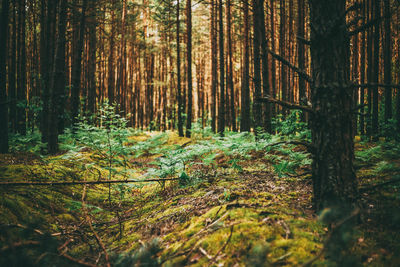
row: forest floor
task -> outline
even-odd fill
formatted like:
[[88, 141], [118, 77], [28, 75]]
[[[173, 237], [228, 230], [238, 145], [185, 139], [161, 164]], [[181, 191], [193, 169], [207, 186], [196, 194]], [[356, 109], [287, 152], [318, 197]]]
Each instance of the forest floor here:
[[[10, 154], [0, 155], [0, 182], [15, 182], [20, 181], [37, 182], [84, 181], [162, 178], [177, 178], [171, 181], [147, 182], [105, 185], [0, 186], [0, 266], [96, 266], [188, 266], [300, 266], [312, 262], [313, 266], [335, 266], [335, 260], [325, 255], [329, 241], [328, 226], [321, 222], [312, 209], [312, 187], [309, 155], [299, 146], [281, 144], [276, 146], [256, 142], [252, 136], [241, 134], [230, 134], [225, 139], [212, 136], [195, 136], [191, 139], [177, 137], [175, 133], [159, 133], [137, 132], [128, 138], [123, 146], [133, 148], [116, 159], [116, 153], [108, 153], [83, 145], [73, 151], [65, 151], [55, 156], [40, 156], [36, 153], [16, 151]], [[344, 252], [360, 265], [377, 266], [400, 266], [400, 195], [398, 183], [374, 186], [384, 182], [400, 176], [400, 144], [388, 142], [369, 143], [358, 140], [356, 144], [356, 166], [361, 192], [361, 223], [351, 230], [347, 242], [351, 246]]]

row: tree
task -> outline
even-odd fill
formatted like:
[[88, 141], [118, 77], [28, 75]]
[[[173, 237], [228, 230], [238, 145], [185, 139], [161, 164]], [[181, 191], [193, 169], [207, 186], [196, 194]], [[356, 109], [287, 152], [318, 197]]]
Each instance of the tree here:
[[192, 80], [192, 17], [192, 13], [191, 0], [187, 0], [186, 6], [187, 32], [187, 79], [188, 97], [187, 114], [186, 137], [190, 137], [191, 135], [192, 112], [192, 93], [193, 89]]
[[[72, 78], [71, 101], [71, 107], [72, 125], [76, 124], [79, 113], [80, 108], [81, 78], [81, 71], [82, 63], [81, 65], [84, 40], [85, 27], [86, 17], [86, 9], [88, 0], [83, 0], [83, 2], [80, 17], [80, 22], [77, 30], [74, 51], [74, 56], [72, 66]], [[74, 14], [78, 16], [77, 11], [75, 6]]]
[[228, 0], [226, 4], [226, 8], [227, 16], [226, 14], [227, 24], [227, 47], [228, 51], [227, 53], [228, 59], [227, 70], [227, 87], [229, 88], [230, 94], [230, 110], [227, 112], [230, 112], [230, 116], [231, 120], [230, 124], [232, 125], [232, 130], [235, 131], [237, 130], [236, 127], [235, 102], [234, 88], [233, 77], [233, 59], [232, 36], [232, 31], [231, 8], [231, 4], [232, 6], [231, 0]]
[[65, 73], [65, 50], [66, 36], [65, 38], [66, 28], [67, 8], [68, 0], [59, 0], [60, 4], [59, 6], [58, 19], [58, 31], [55, 54], [55, 58], [53, 62], [52, 74], [51, 81], [51, 91], [50, 111], [48, 115], [49, 120], [48, 137], [48, 153], [53, 154], [58, 151], [58, 134], [59, 136], [58, 121], [63, 119], [63, 110], [64, 109], [60, 110], [60, 105], [63, 109], [62, 101], [63, 103], [63, 99], [62, 97], [64, 93], [66, 84]]
[[[379, 81], [379, 61], [380, 39], [380, 24], [376, 23], [374, 27], [374, 31], [373, 54], [373, 63], [372, 82], [378, 85]], [[379, 125], [378, 115], [379, 111], [379, 95], [378, 86], [373, 86], [372, 91], [372, 97], [373, 95], [372, 104], [372, 126], [371, 133], [375, 141], [378, 137]], [[380, 18], [380, 0], [374, 0], [374, 19]]]
[[17, 112], [16, 116], [17, 124], [17, 132], [23, 135], [27, 134], [26, 133], [26, 108], [25, 110], [26, 102], [26, 41], [26, 32], [25, 28], [26, 24], [26, 15], [25, 0], [20, 0], [19, 3], [19, 24], [18, 22], [19, 30], [17, 47], [18, 61], [18, 71], [17, 104]]
[[313, 112], [311, 118], [312, 144], [313, 157], [312, 170], [315, 209], [320, 210], [326, 207], [337, 206], [349, 208], [355, 204], [358, 196], [357, 182], [353, 166], [354, 152], [352, 121], [353, 100], [352, 95], [353, 88], [349, 80], [349, 39], [344, 15], [347, 1], [343, 0], [332, 1], [328, 0], [310, 0], [310, 22], [313, 26], [311, 33], [311, 54], [313, 79], [312, 100]]
[[[298, 68], [304, 70], [305, 68], [305, 53], [303, 40], [305, 39], [305, 33], [304, 26], [305, 28], [304, 7], [304, 0], [298, 0], [298, 15], [297, 36], [298, 36], [297, 40], [297, 44], [298, 50], [297, 48]], [[304, 105], [307, 103], [306, 94], [306, 89], [305, 80], [301, 77], [299, 75], [299, 100], [300, 104]], [[301, 120], [305, 123], [306, 119], [305, 113], [302, 113]]]
[[257, 136], [259, 130], [262, 126], [262, 114], [261, 103], [255, 100], [261, 98], [261, 72], [260, 74], [261, 60], [260, 48], [261, 44], [261, 32], [260, 28], [264, 22], [260, 20], [261, 16], [260, 0], [253, 0], [253, 48], [254, 78], [253, 77], [254, 89], [253, 113], [254, 121], [254, 129]]
[[217, 90], [218, 82], [217, 73], [218, 75], [217, 66], [218, 62], [217, 55], [218, 54], [217, 49], [217, 7], [216, 0], [211, 0], [211, 13], [210, 18], [211, 24], [210, 28], [211, 34], [211, 76], [212, 81], [211, 82], [211, 127], [213, 132], [216, 133], [216, 112]]
[[8, 37], [7, 32], [8, 20], [9, 4], [8, 0], [2, 0], [2, 5], [0, 21], [0, 83], [0, 143], [0, 153], [8, 153], [8, 109], [7, 105], [6, 80], [6, 66], [7, 44]]
[[243, 36], [244, 34], [243, 43], [244, 41], [243, 50], [243, 59], [244, 63], [242, 76], [241, 95], [241, 118], [240, 131], [242, 132], [246, 131], [250, 131], [250, 100], [249, 77], [249, 19], [248, 21], [249, 14], [248, 9], [248, 5], [247, 1], [243, 1], [243, 15], [244, 23]]
[[177, 89], [178, 109], [178, 128], [179, 136], [183, 137], [184, 136], [183, 127], [183, 120], [182, 116], [183, 108], [183, 103], [181, 86], [180, 57], [180, 16], [179, 18], [180, 13], [180, 9], [179, 0], [177, 1], [176, 10], [176, 33], [177, 53]]
[[223, 26], [223, 0], [219, 0], [219, 55], [219, 59], [220, 81], [220, 94], [218, 114], [218, 132], [219, 132], [221, 136], [223, 136], [225, 127], [225, 87], [224, 80], [225, 82], [224, 73], [224, 44], [223, 33], [224, 35]]
[[[391, 45], [392, 39], [391, 35], [390, 16], [390, 0], [384, 0], [384, 14], [385, 12], [384, 29], [385, 33], [384, 38], [384, 83], [388, 85], [392, 83], [391, 60], [392, 54], [391, 56], [392, 43]], [[385, 109], [384, 118], [386, 124], [392, 117], [392, 87], [385, 87]]]

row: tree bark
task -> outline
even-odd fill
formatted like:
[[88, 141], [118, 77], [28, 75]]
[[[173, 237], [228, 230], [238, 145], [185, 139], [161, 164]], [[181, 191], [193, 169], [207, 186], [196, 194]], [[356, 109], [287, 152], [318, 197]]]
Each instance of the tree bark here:
[[26, 97], [26, 89], [27, 91], [26, 84], [26, 39], [25, 41], [26, 33], [25, 27], [26, 25], [26, 18], [25, 0], [19, 0], [19, 34], [19, 48], [17, 52], [18, 54], [18, 60], [19, 64], [18, 71], [18, 76], [17, 99], [17, 132], [22, 135], [26, 135], [26, 102], [27, 104]]
[[[298, 50], [297, 48], [298, 56], [298, 68], [304, 70], [305, 68], [305, 53], [304, 44], [301, 40], [301, 39], [305, 39], [305, 23], [304, 0], [298, 0], [298, 15], [297, 36], [298, 36], [297, 40], [297, 44]], [[298, 83], [299, 89], [299, 100], [300, 104], [304, 105], [307, 103], [306, 92], [306, 88], [305, 81], [300, 75], [298, 79], [299, 85]], [[306, 120], [306, 114], [302, 113], [301, 119], [304, 123]]]
[[66, 79], [65, 78], [65, 58], [66, 28], [67, 8], [68, 0], [60, 0], [58, 27], [58, 35], [56, 45], [55, 55], [55, 59], [53, 65], [52, 75], [51, 82], [51, 96], [49, 117], [48, 142], [48, 153], [53, 154], [58, 151], [58, 121], [64, 118], [61, 117], [63, 110], [58, 109], [62, 103], [62, 96], [65, 90]]
[[218, 133], [222, 136], [224, 135], [225, 123], [225, 98], [224, 69], [224, 54], [223, 23], [223, 0], [219, 0], [219, 59], [220, 81], [220, 99], [218, 114]]
[[191, 0], [187, 0], [186, 6], [187, 32], [187, 79], [188, 97], [187, 114], [186, 137], [190, 137], [191, 135], [192, 113], [193, 113], [192, 108], [192, 100], [193, 96], [192, 95], [193, 91], [192, 80], [192, 17], [192, 13]]
[[243, 31], [244, 36], [243, 40], [244, 44], [243, 59], [244, 63], [242, 76], [241, 95], [241, 119], [240, 130], [241, 132], [250, 131], [250, 121], [251, 123], [250, 114], [250, 100], [249, 77], [249, 21], [248, 17], [249, 17], [248, 5], [247, 1], [243, 1], [243, 9], [244, 29], [244, 33]]
[[178, 130], [179, 136], [183, 137], [184, 136], [183, 127], [183, 120], [182, 116], [183, 108], [183, 103], [181, 85], [181, 79], [180, 64], [181, 66], [180, 59], [180, 17], [179, 19], [180, 11], [180, 5], [179, 0], [177, 1], [176, 12], [176, 33], [177, 53], [177, 90], [178, 110]]
[[264, 23], [260, 21], [261, 14], [260, 13], [261, 9], [260, 4], [261, 0], [253, 0], [253, 60], [253, 71], [254, 75], [253, 79], [254, 89], [253, 110], [254, 124], [254, 131], [257, 136], [262, 126], [262, 114], [261, 103], [255, 100], [261, 98], [261, 76], [260, 72], [261, 62], [260, 48], [261, 44], [261, 32], [260, 28], [262, 23]]
[[[391, 64], [392, 58], [392, 43], [391, 45], [392, 39], [391, 35], [390, 14], [390, 0], [384, 0], [384, 11], [385, 15], [384, 26], [385, 33], [384, 38], [385, 38], [384, 45], [384, 84], [391, 84], [392, 82]], [[384, 118], [386, 124], [392, 117], [392, 88], [388, 87], [385, 90], [385, 109]]]
[[235, 104], [234, 84], [233, 81], [233, 59], [232, 38], [232, 30], [231, 9], [231, 4], [232, 6], [231, 0], [228, 0], [226, 10], [227, 8], [227, 38], [228, 58], [228, 62], [227, 69], [228, 67], [227, 76], [227, 85], [229, 89], [230, 93], [230, 117], [231, 121], [230, 123], [232, 127], [232, 131], [237, 131], [236, 126]]
[[8, 153], [8, 107], [6, 103], [7, 102], [6, 81], [6, 66], [7, 44], [8, 37], [7, 30], [8, 24], [9, 4], [8, 0], [2, 0], [2, 5], [0, 22], [0, 104], [0, 153]]
[[81, 79], [82, 57], [83, 48], [84, 40], [85, 27], [86, 17], [86, 9], [88, 0], [83, 0], [83, 3], [80, 18], [80, 23], [78, 29], [79, 29], [79, 33], [77, 37], [75, 50], [74, 53], [74, 57], [72, 71], [72, 78], [71, 101], [71, 108], [72, 124], [73, 128], [77, 121], [78, 118], [80, 107]]
[[[377, 84], [379, 81], [379, 67], [380, 35], [380, 24], [375, 24], [374, 29], [374, 33], [373, 56], [373, 65], [372, 82]], [[371, 133], [374, 140], [377, 140], [379, 131], [379, 126], [378, 115], [379, 109], [378, 105], [379, 97], [378, 87], [374, 86], [372, 89], [372, 97], [373, 95], [372, 104], [372, 129]], [[374, 0], [374, 18], [377, 19], [380, 17], [380, 0]]]
[[345, 18], [342, 14], [345, 14], [346, 0], [333, 1], [327, 0], [310, 0], [310, 22], [313, 26], [311, 33], [311, 50], [312, 70], [314, 81], [312, 93], [312, 105], [315, 112], [311, 117], [311, 121], [313, 156], [312, 171], [314, 194], [314, 204], [316, 209], [320, 210], [327, 207], [337, 206], [349, 208], [354, 205], [358, 195], [356, 176], [353, 167], [354, 151], [352, 121], [352, 110], [353, 106], [352, 87], [349, 78], [350, 65], [349, 60], [349, 41]]
[[211, 37], [211, 77], [212, 81], [211, 82], [211, 117], [212, 115], [211, 126], [212, 130], [215, 134], [216, 130], [217, 120], [216, 121], [217, 89], [218, 84], [217, 71], [217, 63], [218, 65], [217, 56], [217, 20], [216, 16], [217, 12], [216, 3], [217, 0], [211, 0]]

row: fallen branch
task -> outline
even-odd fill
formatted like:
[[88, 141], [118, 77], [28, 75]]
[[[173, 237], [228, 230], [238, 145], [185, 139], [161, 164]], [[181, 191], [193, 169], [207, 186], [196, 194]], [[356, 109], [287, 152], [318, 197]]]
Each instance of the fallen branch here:
[[30, 240], [28, 241], [24, 241], [13, 243], [13, 244], [9, 246], [5, 246], [0, 249], [0, 252], [4, 252], [8, 250], [13, 249], [20, 247], [27, 246], [35, 246], [40, 245], [40, 242], [38, 241], [34, 241]]
[[269, 96], [266, 97], [258, 98], [255, 100], [258, 102], [275, 103], [279, 105], [283, 106], [290, 109], [296, 109], [311, 113], [314, 113], [314, 111], [311, 106], [306, 106], [298, 104], [285, 101], [276, 99]]
[[163, 179], [157, 179], [135, 180], [119, 180], [97, 181], [87, 181], [55, 182], [0, 182], [0, 186], [57, 186], [82, 185], [86, 185], [107, 184], [130, 183], [156, 182], [177, 180], [180, 178], [165, 178]]

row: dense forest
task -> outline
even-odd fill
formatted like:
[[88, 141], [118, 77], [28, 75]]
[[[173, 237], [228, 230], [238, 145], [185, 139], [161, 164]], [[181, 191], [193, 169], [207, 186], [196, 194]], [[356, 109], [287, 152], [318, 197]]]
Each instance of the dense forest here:
[[400, 234], [400, 2], [396, 0], [36, 0], [1, 0], [0, 33], [0, 265], [9, 266], [312, 266], [400, 266]]

